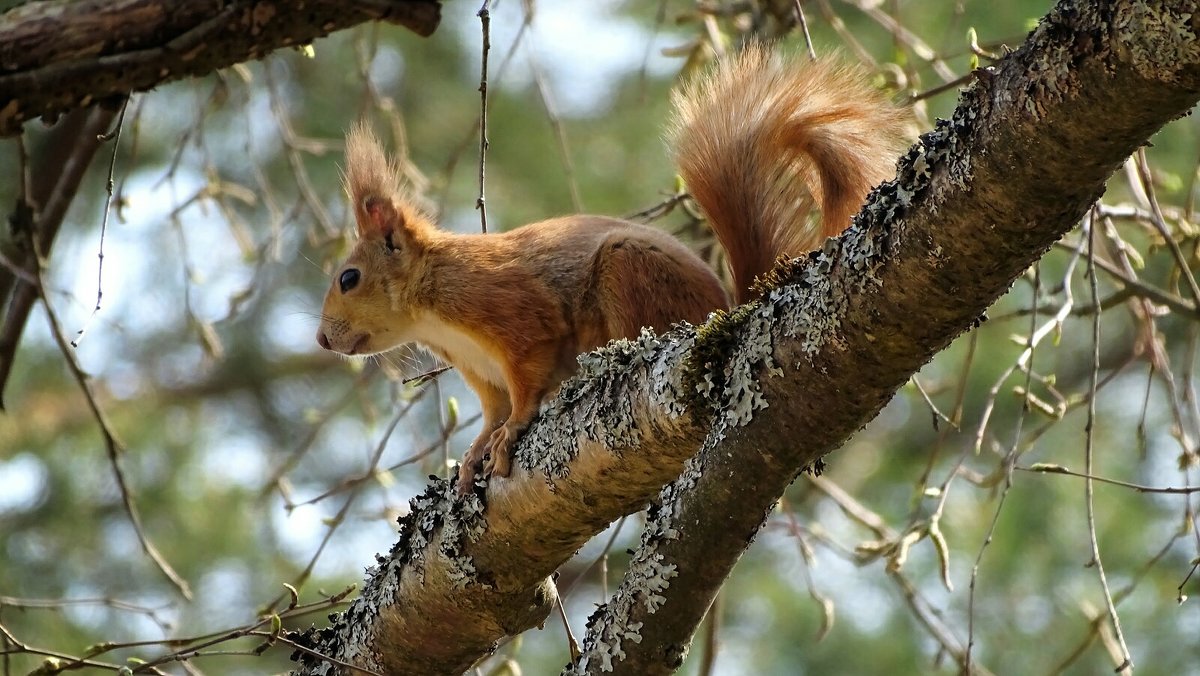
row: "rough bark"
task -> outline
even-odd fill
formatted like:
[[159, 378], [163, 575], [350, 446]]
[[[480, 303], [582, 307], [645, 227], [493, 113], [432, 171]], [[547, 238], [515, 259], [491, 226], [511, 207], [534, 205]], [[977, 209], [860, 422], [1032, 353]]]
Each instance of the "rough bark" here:
[[[943, 122], [902, 159], [898, 178], [875, 192], [853, 229], [818, 253], [779, 269], [765, 298], [695, 330], [684, 326], [662, 337], [615, 345], [585, 358], [583, 370], [518, 444], [514, 476], [487, 488], [456, 502], [446, 481], [434, 481], [401, 522], [400, 542], [369, 573], [360, 598], [329, 627], [295, 637], [312, 650], [387, 674], [459, 674], [504, 636], [537, 624], [549, 613], [555, 593], [545, 577], [614, 518], [645, 506], [664, 483], [684, 473], [664, 491], [621, 589], [591, 620], [584, 655], [567, 672], [668, 673], [682, 662], [692, 633], [720, 584], [760, 526], [771, 505], [802, 468], [838, 446], [879, 411], [907, 379], [936, 352], [979, 321], [988, 306], [1101, 196], [1107, 177], [1159, 127], [1186, 112], [1200, 96], [1200, 13], [1195, 2], [1062, 2], [1043, 21], [1025, 47], [980, 74], [950, 122]], [[338, 672], [337, 665], [304, 655], [301, 675]]]
[[0, 137], [18, 133], [26, 120], [41, 117], [52, 119], [66, 111], [189, 76], [200, 76], [245, 60], [261, 58], [277, 48], [306, 44], [314, 39], [369, 20], [381, 20], [402, 25], [425, 37], [435, 31], [440, 18], [440, 0], [209, 0], [178, 3], [161, 0], [30, 0], [0, 13]]

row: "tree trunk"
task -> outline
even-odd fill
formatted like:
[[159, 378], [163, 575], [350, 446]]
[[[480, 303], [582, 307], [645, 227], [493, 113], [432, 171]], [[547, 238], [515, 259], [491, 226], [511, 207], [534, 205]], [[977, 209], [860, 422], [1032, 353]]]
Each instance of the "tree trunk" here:
[[[644, 507], [666, 482], [623, 584], [590, 622], [583, 655], [567, 673], [667, 674], [682, 664], [690, 639], [717, 589], [792, 479], [872, 419], [907, 379], [952, 339], [981, 321], [986, 308], [1085, 213], [1125, 158], [1165, 123], [1185, 113], [1200, 96], [1200, 12], [1196, 2], [1061, 1], [1020, 49], [977, 75], [950, 122], [942, 122], [900, 161], [898, 178], [875, 192], [852, 229], [816, 254], [778, 269], [774, 288], [760, 301], [692, 329], [610, 346], [586, 358], [585, 367], [519, 442], [513, 476], [478, 494], [456, 501], [449, 483], [437, 480], [413, 502], [396, 546], [370, 570], [359, 599], [329, 627], [292, 636], [312, 651], [385, 674], [457, 674], [488, 653], [499, 639], [543, 622], [556, 599], [549, 575], [613, 519]], [[300, 674], [330, 673], [344, 667], [300, 652]]]

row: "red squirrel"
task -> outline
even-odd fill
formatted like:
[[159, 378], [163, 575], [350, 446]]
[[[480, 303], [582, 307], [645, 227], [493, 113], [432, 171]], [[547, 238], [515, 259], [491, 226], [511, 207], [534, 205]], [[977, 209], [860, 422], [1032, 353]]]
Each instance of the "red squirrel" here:
[[[679, 321], [701, 324], [712, 311], [729, 308], [730, 298], [715, 272], [684, 244], [662, 230], [605, 216], [573, 215], [533, 223], [503, 233], [459, 234], [441, 230], [404, 196], [397, 168], [370, 131], [360, 124], [347, 137], [345, 186], [356, 217], [358, 241], [348, 259], [334, 274], [324, 302], [317, 339], [321, 347], [347, 355], [371, 355], [415, 341], [457, 369], [481, 401], [483, 425], [458, 470], [457, 492], [470, 492], [477, 475], [508, 476], [513, 443], [534, 419], [540, 406], [577, 367], [576, 356], [617, 339], [637, 336], [644, 326], [660, 331]], [[734, 304], [751, 300], [753, 279], [769, 270], [779, 256], [803, 255], [846, 228], [872, 186], [891, 176], [902, 122], [898, 109], [868, 83], [862, 70], [828, 59], [789, 61], [751, 45], [675, 95], [671, 138], [681, 176], [726, 253], [732, 275]], [[822, 213], [820, 227], [814, 226], [814, 208]]]

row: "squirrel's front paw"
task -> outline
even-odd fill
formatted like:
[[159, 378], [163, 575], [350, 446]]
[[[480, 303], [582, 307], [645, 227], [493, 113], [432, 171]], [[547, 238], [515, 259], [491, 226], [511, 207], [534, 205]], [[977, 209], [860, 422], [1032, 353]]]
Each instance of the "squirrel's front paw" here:
[[505, 477], [509, 476], [511, 469], [511, 448], [515, 440], [515, 434], [511, 432], [508, 426], [504, 425], [495, 430], [491, 435], [486, 445], [487, 453], [483, 462], [483, 471], [486, 476], [496, 476]]

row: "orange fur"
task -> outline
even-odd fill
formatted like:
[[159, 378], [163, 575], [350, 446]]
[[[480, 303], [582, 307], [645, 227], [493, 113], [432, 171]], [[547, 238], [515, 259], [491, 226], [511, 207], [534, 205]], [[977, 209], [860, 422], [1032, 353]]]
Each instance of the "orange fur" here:
[[[660, 230], [612, 218], [582, 215], [546, 220], [500, 234], [462, 235], [439, 230], [403, 196], [396, 167], [367, 128], [357, 125], [347, 137], [346, 189], [355, 213], [360, 239], [345, 264], [336, 272], [324, 304], [318, 342], [327, 349], [354, 355], [378, 353], [415, 341], [457, 368], [480, 398], [484, 427], [465, 455], [458, 482], [459, 493], [469, 490], [478, 471], [505, 477], [510, 471], [510, 447], [533, 419], [541, 402], [576, 370], [576, 356], [616, 338], [636, 336], [643, 326], [661, 331], [679, 320], [701, 323], [712, 310], [728, 308], [729, 299], [715, 274], [687, 246]], [[738, 302], [746, 301], [753, 278], [767, 271], [779, 255], [799, 255], [844, 229], [872, 185], [888, 176], [900, 118], [881, 96], [862, 82], [862, 74], [829, 61], [788, 65], [753, 46], [677, 97], [674, 142], [683, 177], [728, 255]], [[810, 225], [814, 206], [826, 214], [820, 231]]]

